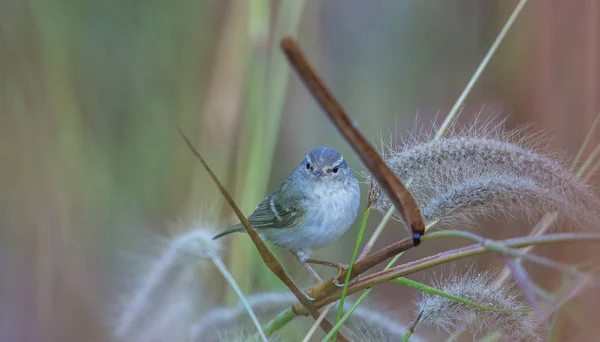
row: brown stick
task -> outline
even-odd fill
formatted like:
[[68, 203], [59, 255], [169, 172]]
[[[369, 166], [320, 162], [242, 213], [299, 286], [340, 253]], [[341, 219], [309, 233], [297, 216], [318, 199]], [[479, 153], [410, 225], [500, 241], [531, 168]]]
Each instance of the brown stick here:
[[385, 163], [381, 157], [356, 127], [355, 123], [349, 118], [345, 111], [315, 72], [294, 39], [290, 37], [286, 37], [281, 40], [281, 47], [291, 65], [310, 92], [323, 109], [342, 135], [352, 147], [400, 213], [404, 221], [409, 227], [413, 235], [415, 245], [419, 244], [421, 235], [425, 232], [424, 221], [416, 202], [411, 194]]
[[[184, 134], [180, 128], [178, 128], [180, 134], [187, 144], [190, 149], [199, 160], [209, 174], [221, 193], [234, 211], [240, 221], [255, 245], [263, 261], [267, 266], [290, 290], [298, 299], [302, 305], [302, 309], [306, 310], [315, 320], [319, 318], [320, 314], [319, 312], [304, 293], [298, 287], [292, 279], [286, 273], [282, 266], [270, 251], [234, 201], [208, 165], [199, 153], [193, 146], [189, 140]], [[321, 320], [321, 327], [328, 333], [334, 326], [326, 319]], [[342, 341], [347, 341], [347, 339], [340, 335]]]
[[[357, 261], [354, 265], [351, 272], [351, 280], [375, 266], [394, 256], [407, 250], [414, 246], [412, 238], [407, 238], [392, 244], [369, 255], [363, 259]], [[323, 304], [323, 299], [332, 297], [337, 292], [341, 292], [341, 289], [334, 284], [335, 279], [344, 279], [347, 273], [347, 270], [342, 270], [337, 276], [325, 282], [318, 284], [307, 290], [308, 295], [315, 298], [315, 305], [319, 308], [332, 301]], [[294, 306], [294, 311], [300, 315], [306, 315], [307, 311], [297, 302]]]

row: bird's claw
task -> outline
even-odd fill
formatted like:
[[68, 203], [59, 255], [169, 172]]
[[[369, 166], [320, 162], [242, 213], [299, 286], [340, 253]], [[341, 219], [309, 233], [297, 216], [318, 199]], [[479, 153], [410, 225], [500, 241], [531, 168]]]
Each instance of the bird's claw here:
[[[340, 282], [339, 279], [340, 281], [339, 277], [335, 277], [333, 281], [333, 283], [336, 287], [341, 288], [344, 286], [345, 281]], [[349, 284], [353, 284], [357, 280], [355, 277], [354, 279], [350, 279]]]
[[304, 295], [312, 302], [314, 302], [316, 298], [310, 296], [307, 291], [304, 291]]

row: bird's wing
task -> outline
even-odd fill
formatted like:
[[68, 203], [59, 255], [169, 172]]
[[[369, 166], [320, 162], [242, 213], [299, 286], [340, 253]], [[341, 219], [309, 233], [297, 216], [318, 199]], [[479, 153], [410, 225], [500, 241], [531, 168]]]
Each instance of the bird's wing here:
[[285, 191], [278, 191], [270, 195], [262, 201], [248, 218], [251, 224], [256, 228], [280, 228], [295, 227], [303, 220], [305, 211], [302, 206], [304, 202], [304, 197], [300, 193], [292, 191], [290, 192], [285, 189], [279, 189]]

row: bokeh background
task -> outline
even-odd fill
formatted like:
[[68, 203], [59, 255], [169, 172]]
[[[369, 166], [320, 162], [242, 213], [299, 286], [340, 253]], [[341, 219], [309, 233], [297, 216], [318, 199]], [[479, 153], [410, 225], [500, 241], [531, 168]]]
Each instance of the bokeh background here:
[[[233, 216], [207, 175], [178, 136], [176, 126], [182, 127], [247, 214], [314, 147], [325, 144], [339, 149], [357, 172], [365, 169], [290, 70], [278, 48], [278, 40], [287, 33], [296, 36], [312, 62], [365, 135], [377, 145], [382, 137], [401, 136], [411, 130], [416, 119], [427, 127], [436, 115], [441, 122], [517, 3], [509, 0], [398, 1], [394, 0], [360, 1], [178, 0], [172, 1], [0, 0], [0, 275], [0, 341], [106, 341], [111, 339], [109, 310], [124, 282], [123, 257], [143, 249], [149, 235], [169, 235], [169, 223], [200, 213], [219, 230], [234, 222]], [[475, 115], [506, 117], [509, 128], [526, 122], [550, 132], [553, 148], [575, 155], [600, 108], [600, 1], [530, 0], [469, 97], [460, 120], [466, 122]], [[284, 289], [260, 262], [246, 235], [229, 236], [222, 255], [245, 292]], [[397, 311], [398, 318], [409, 322], [415, 315], [409, 304], [415, 293], [393, 285], [374, 292], [369, 302]], [[316, 253], [318, 257], [348, 263], [358, 228], [357, 223], [341, 241]], [[215, 271], [210, 269], [212, 301], [229, 306], [235, 299]], [[561, 260], [592, 258], [590, 250], [563, 247], [547, 252]], [[275, 249], [292, 275], [305, 285], [311, 282], [308, 274], [287, 254]], [[405, 236], [404, 229], [398, 224], [388, 227], [378, 246]], [[565, 335], [585, 340], [589, 335], [566, 320]], [[406, 255], [415, 258], [445, 247], [433, 244]], [[372, 232], [380, 215], [374, 214], [367, 229]], [[363, 207], [368, 189], [363, 185]], [[597, 133], [590, 145], [600, 142]], [[404, 308], [391, 303], [408, 303]]]

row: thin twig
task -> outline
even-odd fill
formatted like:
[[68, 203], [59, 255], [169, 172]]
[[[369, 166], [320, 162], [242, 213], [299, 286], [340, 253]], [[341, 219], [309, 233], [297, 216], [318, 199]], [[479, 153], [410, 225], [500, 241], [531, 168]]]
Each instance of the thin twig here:
[[[315, 320], [321, 315], [306, 295], [302, 292], [291, 278], [286, 273], [282, 266], [270, 251], [263, 241], [236, 204], [222, 184], [211, 169], [180, 128], [177, 128], [180, 134], [190, 149], [207, 171], [219, 190], [235, 213], [255, 245], [264, 263], [290, 290], [298, 299], [302, 305]], [[327, 332], [331, 331], [332, 325], [326, 318], [321, 323], [321, 327]], [[341, 335], [339, 339], [347, 341]]]
[[420, 242], [420, 237], [425, 231], [424, 221], [415, 199], [393, 172], [385, 163], [382, 158], [356, 127], [356, 123], [352, 121], [324, 83], [317, 75], [294, 39], [290, 37], [286, 37], [281, 40], [281, 47], [291, 65], [314, 98], [320, 105], [342, 135], [352, 147], [375, 179], [399, 212], [412, 233], [416, 245]]
[[[399, 266], [386, 270], [374, 273], [358, 280], [349, 286], [348, 291], [348, 296], [378, 284], [442, 264], [464, 258], [491, 252], [487, 247], [479, 243], [473, 245], [448, 251], [403, 264]], [[496, 243], [512, 248], [518, 248], [533, 245], [576, 242], [598, 242], [600, 239], [600, 234], [590, 233], [563, 233], [561, 234], [550, 234], [537, 237], [528, 237], [515, 238], [499, 241]], [[339, 289], [337, 291], [327, 292], [317, 297], [315, 301], [315, 306], [320, 307], [338, 299], [340, 295]], [[301, 305], [294, 304], [297, 314], [306, 314]]]

